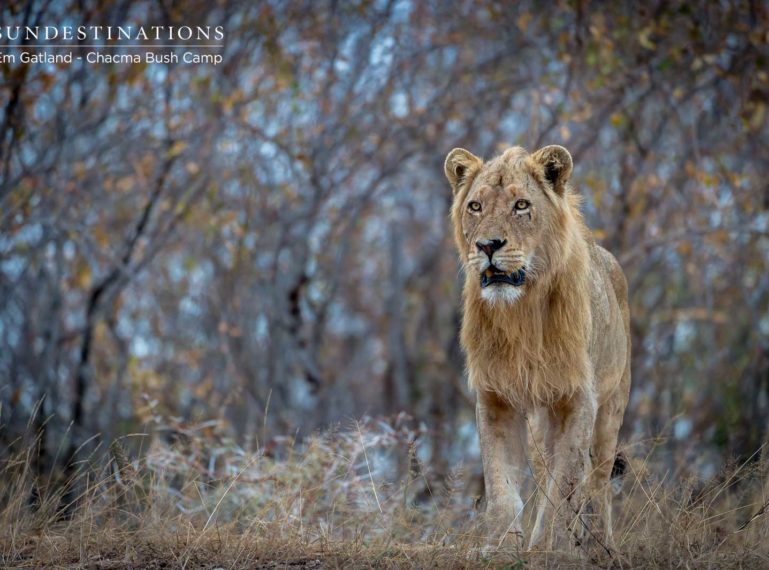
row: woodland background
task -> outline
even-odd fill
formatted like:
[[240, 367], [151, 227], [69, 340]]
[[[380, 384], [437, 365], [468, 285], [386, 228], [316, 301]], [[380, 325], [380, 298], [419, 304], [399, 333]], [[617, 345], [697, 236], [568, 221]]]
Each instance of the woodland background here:
[[[138, 25], [224, 25], [226, 34], [222, 65], [0, 65], [0, 441], [3, 458], [37, 441], [39, 472], [61, 469], [79, 456], [132, 432], [171, 440], [181, 434], [200, 434], [246, 452], [280, 447], [284, 435], [298, 442], [319, 430], [344, 428], [364, 416], [407, 428], [431, 481], [441, 481], [459, 464], [480, 475], [472, 396], [466, 387], [458, 339], [461, 275], [449, 228], [450, 190], [441, 170], [445, 154], [457, 145], [489, 158], [513, 143], [532, 149], [555, 143], [569, 147], [575, 162], [573, 181], [596, 239], [618, 257], [629, 280], [633, 347], [633, 392], [623, 428], [624, 442], [653, 442], [654, 458], [666, 469], [709, 478], [726, 463], [759, 457], [769, 426], [769, 8], [761, 1], [554, 2], [426, 1], [219, 2], [11, 0], [0, 9], [3, 24]], [[140, 437], [125, 439], [131, 457], [148, 447]]]

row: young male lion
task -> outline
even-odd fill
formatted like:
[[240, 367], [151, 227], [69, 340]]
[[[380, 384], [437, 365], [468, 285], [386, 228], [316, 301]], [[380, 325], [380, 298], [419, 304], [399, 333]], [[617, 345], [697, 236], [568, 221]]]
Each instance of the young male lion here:
[[[615, 457], [618, 433], [629, 395], [630, 379], [630, 336], [626, 280], [616, 258], [595, 243], [579, 212], [579, 199], [567, 186], [573, 162], [567, 149], [552, 144], [530, 155], [519, 146], [486, 163], [466, 150], [454, 148], [445, 159], [445, 173], [455, 194], [451, 214], [456, 242], [466, 274], [461, 342], [466, 353], [470, 385], [477, 393], [476, 411], [484, 472], [487, 505], [485, 519], [491, 545], [522, 539], [522, 510], [521, 485], [528, 469], [527, 452], [544, 468], [539, 475], [541, 498], [529, 546], [568, 548], [578, 544], [578, 536], [586, 534], [608, 548], [612, 546], [610, 478]], [[584, 515], [587, 497], [591, 499], [593, 516]], [[527, 433], [531, 433], [533, 445], [527, 446]]]

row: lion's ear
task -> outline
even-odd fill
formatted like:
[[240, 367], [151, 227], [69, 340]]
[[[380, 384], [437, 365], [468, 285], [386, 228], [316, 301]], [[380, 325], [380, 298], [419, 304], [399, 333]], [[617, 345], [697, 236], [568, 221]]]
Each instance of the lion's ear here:
[[454, 148], [447, 156], [444, 165], [444, 172], [455, 194], [462, 183], [477, 172], [483, 164], [482, 160], [465, 149], [459, 148]]
[[564, 147], [557, 145], [549, 145], [537, 151], [532, 155], [532, 159], [543, 167], [544, 177], [553, 187], [558, 194], [562, 194], [571, 174], [573, 166], [572, 158], [569, 152]]

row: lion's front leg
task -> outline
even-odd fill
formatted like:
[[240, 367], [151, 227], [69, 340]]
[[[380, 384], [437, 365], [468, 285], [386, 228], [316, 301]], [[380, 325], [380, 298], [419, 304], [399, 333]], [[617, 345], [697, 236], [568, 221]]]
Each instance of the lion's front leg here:
[[548, 463], [550, 469], [545, 475], [547, 483], [540, 492], [544, 492], [539, 505], [534, 531], [531, 538], [530, 547], [540, 545], [547, 549], [570, 550], [579, 543], [578, 537], [583, 534], [581, 511], [584, 505], [586, 492], [586, 480], [591, 464], [589, 452], [596, 415], [596, 399], [592, 393], [581, 393], [557, 403], [548, 412], [547, 446], [552, 458]]
[[522, 412], [513, 408], [490, 392], [479, 392], [476, 407], [476, 415], [483, 465], [486, 499], [485, 521], [488, 546], [515, 545], [519, 547], [522, 543], [522, 524], [523, 502], [521, 498], [521, 488], [527, 468], [525, 419]]

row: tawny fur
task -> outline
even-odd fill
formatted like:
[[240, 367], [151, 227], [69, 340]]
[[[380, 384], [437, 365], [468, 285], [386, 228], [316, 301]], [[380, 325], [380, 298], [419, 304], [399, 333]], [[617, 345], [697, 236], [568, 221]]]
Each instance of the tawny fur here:
[[[447, 156], [445, 171], [455, 193], [451, 214], [456, 243], [465, 269], [464, 308], [461, 341], [466, 354], [470, 385], [478, 393], [478, 417], [489, 508], [503, 533], [520, 533], [520, 475], [509, 472], [524, 469], [525, 446], [508, 440], [522, 437], [523, 418], [536, 418], [540, 429], [533, 437], [541, 442], [546, 467], [553, 482], [548, 492], [561, 495], [542, 502], [532, 542], [540, 541], [549, 517], [561, 515], [560, 527], [549, 529], [557, 544], [568, 544], [575, 512], [581, 507], [578, 496], [589, 473], [592, 495], [597, 498], [604, 542], [611, 543], [611, 512], [607, 485], [619, 427], [628, 398], [630, 349], [626, 282], [618, 263], [606, 250], [595, 244], [579, 210], [580, 200], [567, 185], [572, 166], [570, 154], [564, 148], [550, 145], [531, 155], [518, 146], [487, 163], [462, 149], [456, 149]], [[493, 255], [493, 265], [507, 272], [526, 267], [526, 284], [511, 292], [511, 285], [493, 285], [481, 290], [480, 273], [492, 260], [476, 246], [477, 240], [504, 239], [505, 245]], [[531, 206], [523, 216], [514, 208], [520, 199]], [[559, 510], [555, 502], [572, 502]], [[482, 209], [477, 212], [469, 207], [470, 202]], [[594, 458], [592, 467], [588, 455], [588, 446]]]

